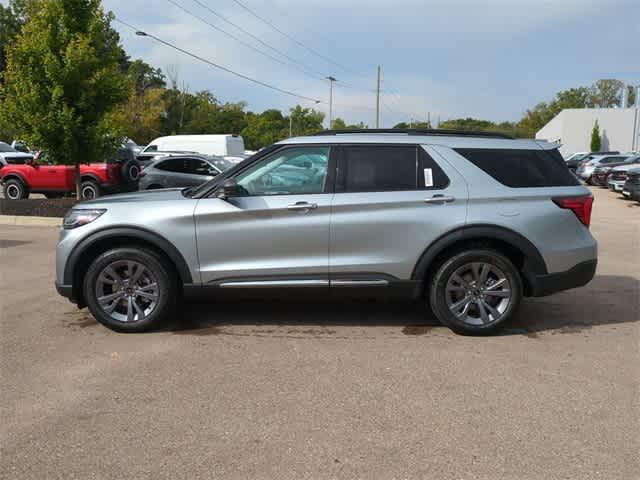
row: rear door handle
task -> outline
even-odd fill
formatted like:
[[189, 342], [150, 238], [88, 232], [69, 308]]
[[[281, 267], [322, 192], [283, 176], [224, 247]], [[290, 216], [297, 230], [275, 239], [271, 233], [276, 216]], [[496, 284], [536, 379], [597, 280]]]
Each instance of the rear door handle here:
[[316, 209], [318, 208], [318, 205], [314, 203], [310, 203], [302, 201], [301, 202], [297, 202], [294, 204], [288, 205], [288, 210], [297, 211], [306, 211]]
[[450, 203], [455, 201], [455, 197], [451, 196], [446, 196], [441, 194], [437, 194], [425, 199], [424, 202], [430, 204], [441, 204]]

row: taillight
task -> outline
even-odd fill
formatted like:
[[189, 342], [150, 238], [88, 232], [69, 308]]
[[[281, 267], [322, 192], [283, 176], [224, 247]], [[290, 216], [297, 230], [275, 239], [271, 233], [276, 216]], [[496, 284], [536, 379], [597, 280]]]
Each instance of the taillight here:
[[580, 197], [556, 197], [552, 199], [555, 204], [564, 209], [570, 209], [583, 224], [588, 227], [590, 226], [591, 215], [593, 202], [593, 196], [582, 196]]

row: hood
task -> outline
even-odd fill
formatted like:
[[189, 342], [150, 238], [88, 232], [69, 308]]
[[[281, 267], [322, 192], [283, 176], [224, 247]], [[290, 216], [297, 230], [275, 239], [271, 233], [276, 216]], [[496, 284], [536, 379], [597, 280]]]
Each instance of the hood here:
[[640, 163], [632, 163], [623, 165], [615, 167], [614, 167], [612, 171], [618, 172], [622, 171], [624, 172], [629, 170], [632, 169], [640, 167]]
[[165, 189], [149, 190], [127, 193], [113, 195], [101, 197], [91, 200], [84, 201], [77, 204], [78, 208], [91, 207], [91, 208], [106, 207], [111, 204], [122, 203], [160, 202], [165, 201], [173, 201], [187, 198], [182, 193], [183, 188], [172, 188], [170, 189]]
[[17, 151], [13, 152], [0, 152], [0, 158], [33, 158], [35, 157], [31, 154]]

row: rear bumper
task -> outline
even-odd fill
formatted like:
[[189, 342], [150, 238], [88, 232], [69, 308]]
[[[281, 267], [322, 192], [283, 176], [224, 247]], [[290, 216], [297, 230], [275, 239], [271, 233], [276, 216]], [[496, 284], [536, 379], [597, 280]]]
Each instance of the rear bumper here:
[[531, 284], [531, 296], [536, 297], [540, 297], [566, 290], [583, 286], [590, 282], [593, 278], [595, 274], [597, 265], [597, 259], [581, 262], [567, 271], [543, 275], [533, 275], [528, 277]]

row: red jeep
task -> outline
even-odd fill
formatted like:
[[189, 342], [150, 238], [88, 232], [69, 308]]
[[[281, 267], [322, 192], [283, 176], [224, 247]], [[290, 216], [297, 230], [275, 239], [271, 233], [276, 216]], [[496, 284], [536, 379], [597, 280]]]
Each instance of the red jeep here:
[[[5, 199], [27, 199], [30, 193], [42, 193], [48, 198], [58, 198], [75, 191], [75, 165], [47, 165], [36, 160], [25, 164], [11, 164], [0, 168], [0, 181], [3, 186]], [[115, 158], [104, 163], [97, 163], [81, 164], [80, 168], [81, 180], [81, 199], [92, 199], [104, 194], [134, 191], [138, 189], [138, 182], [140, 174], [140, 166], [131, 150], [121, 149]]]

